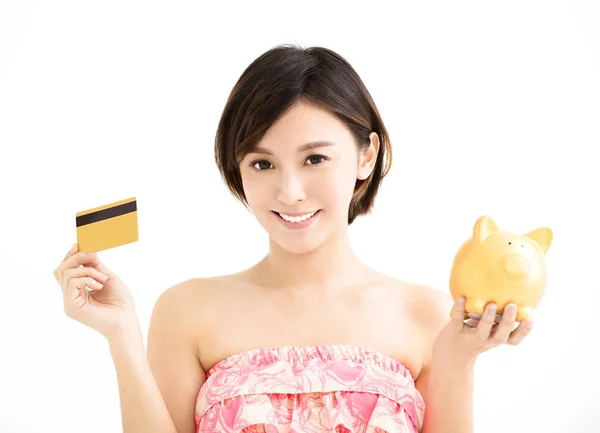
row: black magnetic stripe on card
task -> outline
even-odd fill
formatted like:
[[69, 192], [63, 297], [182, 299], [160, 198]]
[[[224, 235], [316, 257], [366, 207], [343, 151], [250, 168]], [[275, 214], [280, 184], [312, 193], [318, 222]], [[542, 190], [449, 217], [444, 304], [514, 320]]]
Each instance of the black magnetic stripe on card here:
[[119, 205], [109, 208], [76, 217], [76, 226], [78, 227], [97, 222], [111, 218], [116, 217], [137, 211], [137, 201], [130, 202]]

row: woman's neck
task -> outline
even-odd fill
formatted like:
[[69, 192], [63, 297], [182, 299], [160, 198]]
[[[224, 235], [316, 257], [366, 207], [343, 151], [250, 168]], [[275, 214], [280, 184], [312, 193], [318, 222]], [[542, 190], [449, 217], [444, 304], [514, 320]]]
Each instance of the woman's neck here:
[[364, 275], [367, 268], [352, 251], [347, 232], [343, 232], [333, 236], [317, 248], [307, 253], [301, 254], [290, 253], [271, 240], [270, 245], [270, 250], [263, 260], [256, 265], [254, 270], [261, 283], [267, 286], [279, 288], [310, 289], [325, 289], [329, 287], [340, 287], [356, 281], [357, 276]]

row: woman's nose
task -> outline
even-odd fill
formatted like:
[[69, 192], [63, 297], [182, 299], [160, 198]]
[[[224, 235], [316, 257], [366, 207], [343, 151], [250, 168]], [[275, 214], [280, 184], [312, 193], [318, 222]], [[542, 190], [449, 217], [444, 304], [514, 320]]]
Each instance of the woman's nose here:
[[291, 173], [282, 175], [278, 180], [279, 184], [278, 187], [277, 200], [287, 205], [292, 205], [307, 198], [302, 180], [297, 174]]

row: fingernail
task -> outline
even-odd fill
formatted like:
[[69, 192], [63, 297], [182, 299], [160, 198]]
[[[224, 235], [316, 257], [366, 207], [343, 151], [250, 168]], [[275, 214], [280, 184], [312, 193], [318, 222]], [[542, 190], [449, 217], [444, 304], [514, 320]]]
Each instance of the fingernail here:
[[496, 311], [496, 305], [488, 305], [487, 308], [487, 313], [490, 314], [494, 314]]
[[526, 323], [526, 328], [528, 329], [532, 329], [534, 325], [533, 321], [532, 320], [528, 320]]

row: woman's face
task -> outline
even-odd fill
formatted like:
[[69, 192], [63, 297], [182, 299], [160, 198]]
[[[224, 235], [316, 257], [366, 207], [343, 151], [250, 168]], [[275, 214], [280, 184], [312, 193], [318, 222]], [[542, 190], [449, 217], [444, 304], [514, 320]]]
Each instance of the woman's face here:
[[273, 240], [283, 248], [294, 253], [307, 252], [315, 248], [341, 228], [347, 228], [348, 209], [357, 179], [365, 179], [370, 173], [374, 165], [379, 144], [377, 134], [371, 133], [371, 147], [366, 151], [359, 151], [351, 133], [343, 123], [327, 111], [304, 103], [297, 103], [270, 128], [254, 150], [243, 158], [240, 165], [243, 188], [251, 211]]

